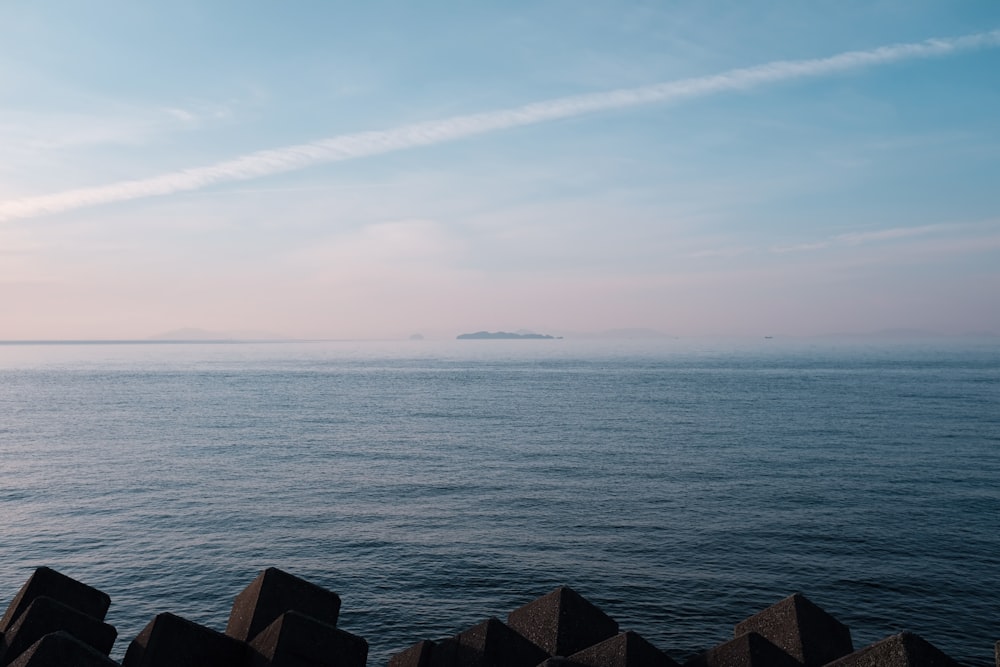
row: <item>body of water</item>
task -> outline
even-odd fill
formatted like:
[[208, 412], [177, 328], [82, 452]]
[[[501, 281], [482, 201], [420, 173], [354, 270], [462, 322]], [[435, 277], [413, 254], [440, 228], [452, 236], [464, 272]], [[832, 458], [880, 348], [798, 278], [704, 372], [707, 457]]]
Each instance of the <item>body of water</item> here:
[[423, 341], [388, 343], [174, 344], [0, 344], [0, 597], [4, 606], [37, 565], [48, 565], [105, 591], [113, 598], [107, 620], [119, 629], [116, 657], [155, 614], [167, 610], [222, 631], [234, 597], [265, 567], [277, 566], [341, 594], [341, 627], [369, 640], [371, 666], [420, 639], [448, 636], [567, 584], [678, 660], [731, 637], [733, 624], [798, 590], [851, 627], [856, 647], [908, 628], [966, 664], [990, 664], [1000, 632], [1000, 341], [842, 342], [773, 340], [751, 342]]

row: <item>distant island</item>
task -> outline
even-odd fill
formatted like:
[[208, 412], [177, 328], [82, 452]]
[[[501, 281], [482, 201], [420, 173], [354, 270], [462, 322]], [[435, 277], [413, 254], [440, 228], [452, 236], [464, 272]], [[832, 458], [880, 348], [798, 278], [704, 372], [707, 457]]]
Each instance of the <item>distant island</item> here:
[[466, 333], [458, 335], [456, 339], [463, 340], [496, 340], [500, 339], [504, 340], [523, 339], [557, 339], [557, 337], [551, 335], [532, 333], [512, 333], [500, 331], [494, 332], [481, 331], [474, 333]]

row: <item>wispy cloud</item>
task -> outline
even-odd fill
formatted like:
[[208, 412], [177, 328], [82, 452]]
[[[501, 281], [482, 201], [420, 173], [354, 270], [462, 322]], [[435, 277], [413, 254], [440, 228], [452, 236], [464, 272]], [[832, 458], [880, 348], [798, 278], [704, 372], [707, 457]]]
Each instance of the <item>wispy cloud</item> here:
[[914, 227], [905, 227], [863, 232], [848, 233], [836, 236], [833, 240], [837, 242], [851, 244], [860, 244], [872, 242], [885, 241], [950, 231], [954, 231], [964, 225], [948, 224], [933, 224]]
[[853, 245], [853, 246], [905, 239], [936, 234], [953, 233], [984, 226], [960, 223], [951, 224], [932, 224], [913, 227], [899, 227], [877, 230], [847, 233], [834, 236], [819, 241], [772, 247], [771, 252], [780, 254], [789, 253], [814, 251], [836, 246]]
[[260, 151], [210, 165], [171, 172], [157, 176], [0, 202], [0, 221], [51, 214], [95, 205], [195, 190], [222, 183], [244, 181], [316, 165], [442, 143], [496, 131], [599, 112], [655, 103], [670, 103], [728, 91], [751, 89], [766, 84], [821, 76], [848, 70], [912, 59], [944, 56], [953, 52], [1000, 46], [1000, 29], [958, 37], [886, 46], [870, 50], [845, 52], [827, 58], [773, 62], [753, 67], [736, 69], [718, 74], [613, 91], [559, 98], [513, 108], [411, 124], [391, 129], [340, 135], [316, 142]]
[[828, 247], [832, 244], [830, 240], [810, 243], [805, 243], [771, 247], [771, 252], [780, 254], [802, 252], [809, 252], [823, 249]]

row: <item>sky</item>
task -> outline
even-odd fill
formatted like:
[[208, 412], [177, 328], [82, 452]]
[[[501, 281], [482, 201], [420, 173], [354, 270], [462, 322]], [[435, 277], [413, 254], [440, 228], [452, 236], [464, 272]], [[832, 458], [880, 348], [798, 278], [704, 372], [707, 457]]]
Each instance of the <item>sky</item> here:
[[737, 1], [511, 0], [500, 3], [174, 0], [169, 3], [0, 0], [0, 340], [144, 338], [179, 328], [317, 338], [449, 337], [476, 330], [529, 330], [561, 336], [639, 327], [677, 336], [800, 336], [915, 328], [944, 334], [1000, 332], [1000, 4], [994, 0]]

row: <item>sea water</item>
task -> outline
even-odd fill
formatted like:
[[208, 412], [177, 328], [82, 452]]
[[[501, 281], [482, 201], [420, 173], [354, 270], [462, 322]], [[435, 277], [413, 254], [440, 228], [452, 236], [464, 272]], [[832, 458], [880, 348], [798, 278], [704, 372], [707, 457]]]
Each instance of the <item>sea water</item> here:
[[733, 624], [798, 590], [851, 627], [857, 648], [904, 629], [916, 632], [965, 664], [992, 664], [992, 643], [1000, 637], [1000, 341], [837, 342], [775, 339], [755, 341], [453, 341], [220, 344], [0, 344], [0, 595], [2, 608], [38, 565], [48, 565], [107, 592], [113, 600], [107, 620], [119, 629], [116, 657], [154, 615], [167, 610], [222, 631], [234, 597], [265, 567], [275, 566], [336, 591], [342, 598], [340, 627], [368, 639], [372, 666], [421, 639], [446, 637], [567, 584], [678, 660], [732, 637]]

